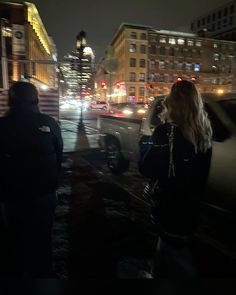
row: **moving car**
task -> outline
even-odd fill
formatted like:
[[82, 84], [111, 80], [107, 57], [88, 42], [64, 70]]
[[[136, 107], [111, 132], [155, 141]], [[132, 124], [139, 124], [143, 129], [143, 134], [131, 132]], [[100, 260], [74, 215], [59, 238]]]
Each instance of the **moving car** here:
[[96, 109], [107, 110], [108, 108], [108, 103], [105, 101], [94, 101], [89, 104], [88, 109], [93, 110], [91, 109]]
[[147, 111], [148, 107], [148, 104], [144, 103], [117, 103], [115, 104], [111, 104], [109, 108], [109, 112], [113, 114], [118, 116], [129, 117], [141, 117], [145, 115]]

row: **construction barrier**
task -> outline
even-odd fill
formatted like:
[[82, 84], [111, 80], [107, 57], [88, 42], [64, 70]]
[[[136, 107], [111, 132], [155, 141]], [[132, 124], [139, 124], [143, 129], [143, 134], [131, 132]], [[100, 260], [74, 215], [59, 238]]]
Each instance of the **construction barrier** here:
[[[48, 115], [53, 117], [54, 119], [58, 121], [59, 119], [59, 94], [58, 90], [51, 90], [47, 91], [40, 91], [39, 94], [39, 104], [40, 112]], [[0, 91], [0, 116], [3, 116], [8, 110], [9, 109], [7, 101], [8, 99], [8, 95], [7, 91]]]

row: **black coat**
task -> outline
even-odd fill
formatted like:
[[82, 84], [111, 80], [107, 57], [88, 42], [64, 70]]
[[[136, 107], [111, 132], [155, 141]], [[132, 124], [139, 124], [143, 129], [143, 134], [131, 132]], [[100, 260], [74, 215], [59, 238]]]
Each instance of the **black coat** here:
[[63, 145], [60, 127], [53, 118], [39, 112], [37, 108], [33, 110], [16, 110], [12, 109], [5, 117], [0, 118], [0, 199], [3, 200], [29, 198], [39, 197], [52, 192], [57, 188], [58, 182], [58, 174], [61, 166]]
[[169, 149], [168, 134], [170, 131], [170, 124], [166, 123], [158, 126], [150, 138], [146, 137], [140, 138], [140, 152], [139, 169], [141, 173], [148, 178], [154, 180], [158, 179], [160, 190], [159, 194], [162, 200], [161, 205], [155, 213], [157, 214], [156, 218], [160, 220], [160, 225], [168, 231], [176, 234], [187, 235], [193, 232], [197, 224], [200, 211], [201, 203], [204, 197], [210, 166], [212, 150], [210, 147], [206, 153], [195, 153], [194, 147], [183, 135], [181, 130], [178, 126], [174, 125], [174, 133], [173, 156], [176, 177], [168, 178], [169, 166]]

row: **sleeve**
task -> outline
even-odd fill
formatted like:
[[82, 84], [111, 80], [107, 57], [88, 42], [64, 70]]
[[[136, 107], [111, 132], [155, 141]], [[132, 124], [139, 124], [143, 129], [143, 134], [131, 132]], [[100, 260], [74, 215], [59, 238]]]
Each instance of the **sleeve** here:
[[141, 138], [139, 143], [140, 151], [140, 156], [138, 164], [139, 170], [142, 175], [148, 178], [153, 179], [157, 179], [165, 175], [166, 175], [168, 169], [169, 155], [169, 148], [167, 132], [166, 124], [162, 124], [157, 126], [153, 134], [149, 139], [145, 141]]
[[52, 130], [54, 138], [54, 143], [57, 157], [58, 165], [59, 170], [61, 167], [62, 162], [63, 146], [63, 141], [61, 133], [61, 129], [58, 123], [54, 120], [53, 126], [53, 130]]

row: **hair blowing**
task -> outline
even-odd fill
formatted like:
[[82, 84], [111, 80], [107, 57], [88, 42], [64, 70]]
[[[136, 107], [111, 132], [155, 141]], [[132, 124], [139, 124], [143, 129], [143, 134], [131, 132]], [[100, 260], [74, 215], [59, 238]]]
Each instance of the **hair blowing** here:
[[170, 93], [166, 98], [164, 102], [165, 111], [163, 112], [162, 117], [164, 119], [175, 123], [179, 126], [182, 131], [185, 138], [189, 140], [193, 144], [195, 148], [195, 152], [204, 152], [211, 146], [212, 142], [212, 130], [211, 125], [206, 112], [204, 108], [202, 97], [193, 83], [185, 80], [174, 83], [171, 89]]

